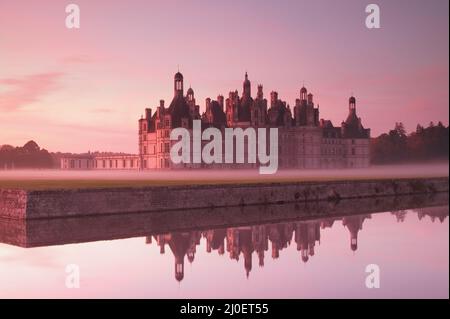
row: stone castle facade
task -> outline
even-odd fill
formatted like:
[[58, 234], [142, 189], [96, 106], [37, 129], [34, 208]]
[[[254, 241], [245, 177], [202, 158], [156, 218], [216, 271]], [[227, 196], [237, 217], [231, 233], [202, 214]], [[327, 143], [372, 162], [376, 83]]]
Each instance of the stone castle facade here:
[[231, 91], [226, 99], [220, 94], [215, 101], [207, 97], [205, 113], [200, 114], [200, 108], [196, 101], [193, 89], [189, 88], [184, 94], [184, 79], [181, 73], [177, 72], [174, 77], [174, 97], [167, 108], [163, 99], [154, 111], [150, 108], [145, 109], [145, 115], [139, 121], [139, 154], [135, 155], [96, 156], [94, 155], [67, 157], [61, 160], [61, 169], [138, 169], [142, 170], [155, 169], [196, 168], [249, 168], [258, 167], [259, 163], [216, 164], [192, 163], [174, 164], [170, 158], [170, 148], [176, 141], [170, 141], [170, 133], [172, 129], [182, 127], [192, 132], [193, 120], [200, 120], [202, 130], [212, 126], [222, 131], [226, 128], [278, 128], [278, 167], [295, 169], [336, 168], [360, 168], [369, 166], [370, 158], [369, 148], [370, 130], [363, 127], [361, 120], [356, 114], [356, 98], [350, 96], [347, 119], [335, 128], [331, 121], [319, 118], [319, 106], [314, 103], [312, 94], [303, 86], [293, 108], [280, 99], [277, 92], [271, 91], [269, 101], [264, 96], [262, 85], [258, 85], [256, 97], [251, 96], [251, 83], [246, 72], [241, 97], [237, 91]]

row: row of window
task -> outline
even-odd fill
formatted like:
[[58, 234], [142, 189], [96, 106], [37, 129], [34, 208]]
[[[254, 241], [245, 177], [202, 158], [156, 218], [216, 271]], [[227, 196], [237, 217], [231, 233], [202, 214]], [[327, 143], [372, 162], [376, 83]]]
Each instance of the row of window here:
[[[166, 142], [168, 143], [163, 143], [159, 144], [160, 146], [160, 152], [169, 153], [170, 151], [170, 143]], [[143, 154], [155, 154], [156, 152], [156, 147], [154, 146], [150, 148], [151, 153], [148, 153], [149, 150], [148, 150], [147, 146], [143, 146]]]
[[96, 160], [95, 163], [95, 168], [133, 168], [138, 167], [140, 161], [136, 161], [132, 159], [128, 160], [120, 160], [116, 159], [114, 160], [110, 159], [112, 160]]
[[[161, 158], [160, 161], [160, 168], [168, 168], [170, 167], [170, 163], [169, 159], [165, 158], [166, 159]], [[147, 160], [143, 160], [143, 168], [149, 168], [148, 166], [148, 162]]]

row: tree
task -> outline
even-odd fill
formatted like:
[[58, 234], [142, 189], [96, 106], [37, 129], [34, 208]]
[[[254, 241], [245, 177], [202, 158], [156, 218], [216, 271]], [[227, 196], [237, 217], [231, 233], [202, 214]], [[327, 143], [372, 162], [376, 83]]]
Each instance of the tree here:
[[403, 161], [411, 161], [428, 160], [445, 159], [449, 159], [449, 127], [445, 127], [441, 121], [436, 126], [432, 121], [426, 129], [418, 123], [415, 131], [408, 135], [402, 123], [398, 121], [395, 125], [394, 129], [371, 140], [371, 159], [372, 163], [393, 163]]

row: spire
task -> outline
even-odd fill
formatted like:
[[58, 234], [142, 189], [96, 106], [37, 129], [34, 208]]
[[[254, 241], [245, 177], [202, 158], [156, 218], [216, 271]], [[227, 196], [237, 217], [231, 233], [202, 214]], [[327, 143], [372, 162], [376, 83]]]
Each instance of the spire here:
[[243, 85], [243, 95], [247, 97], [250, 97], [251, 95], [251, 84], [248, 78], [248, 74], [246, 70], [245, 75], [245, 79]]

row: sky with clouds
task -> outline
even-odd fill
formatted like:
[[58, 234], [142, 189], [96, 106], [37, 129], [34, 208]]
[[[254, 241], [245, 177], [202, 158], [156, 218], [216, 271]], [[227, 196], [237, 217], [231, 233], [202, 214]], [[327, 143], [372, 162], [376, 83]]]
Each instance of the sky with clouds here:
[[[320, 118], [331, 119], [336, 126], [346, 117], [348, 98], [353, 92], [357, 99], [357, 111], [365, 126], [371, 128], [373, 137], [393, 127], [395, 122], [402, 121], [410, 132], [418, 123], [427, 124], [431, 121], [441, 121], [447, 125], [449, 116], [449, 48], [449, 4], [447, 0], [422, 1], [418, 0], [375, 1], [381, 8], [381, 28], [368, 30], [365, 25], [367, 2], [359, 0], [338, 1], [328, 0], [307, 1], [289, 0], [208, 1], [204, 0], [176, 1], [119, 1], [1, 0], [0, 5], [0, 144], [22, 145], [32, 138], [48, 150], [80, 152], [91, 150], [137, 152], [137, 122], [146, 107], [154, 107], [164, 98], [169, 104], [173, 94], [173, 75], [179, 67], [185, 78], [185, 88], [191, 85], [202, 110], [206, 97], [227, 96], [230, 90], [241, 90], [245, 71], [249, 73], [254, 96], [257, 84], [263, 84], [266, 98], [273, 89], [279, 92], [280, 98], [293, 106], [303, 83], [314, 95], [315, 102], [320, 105]], [[78, 3], [81, 13], [81, 29], [65, 28], [65, 6], [70, 3]]]

